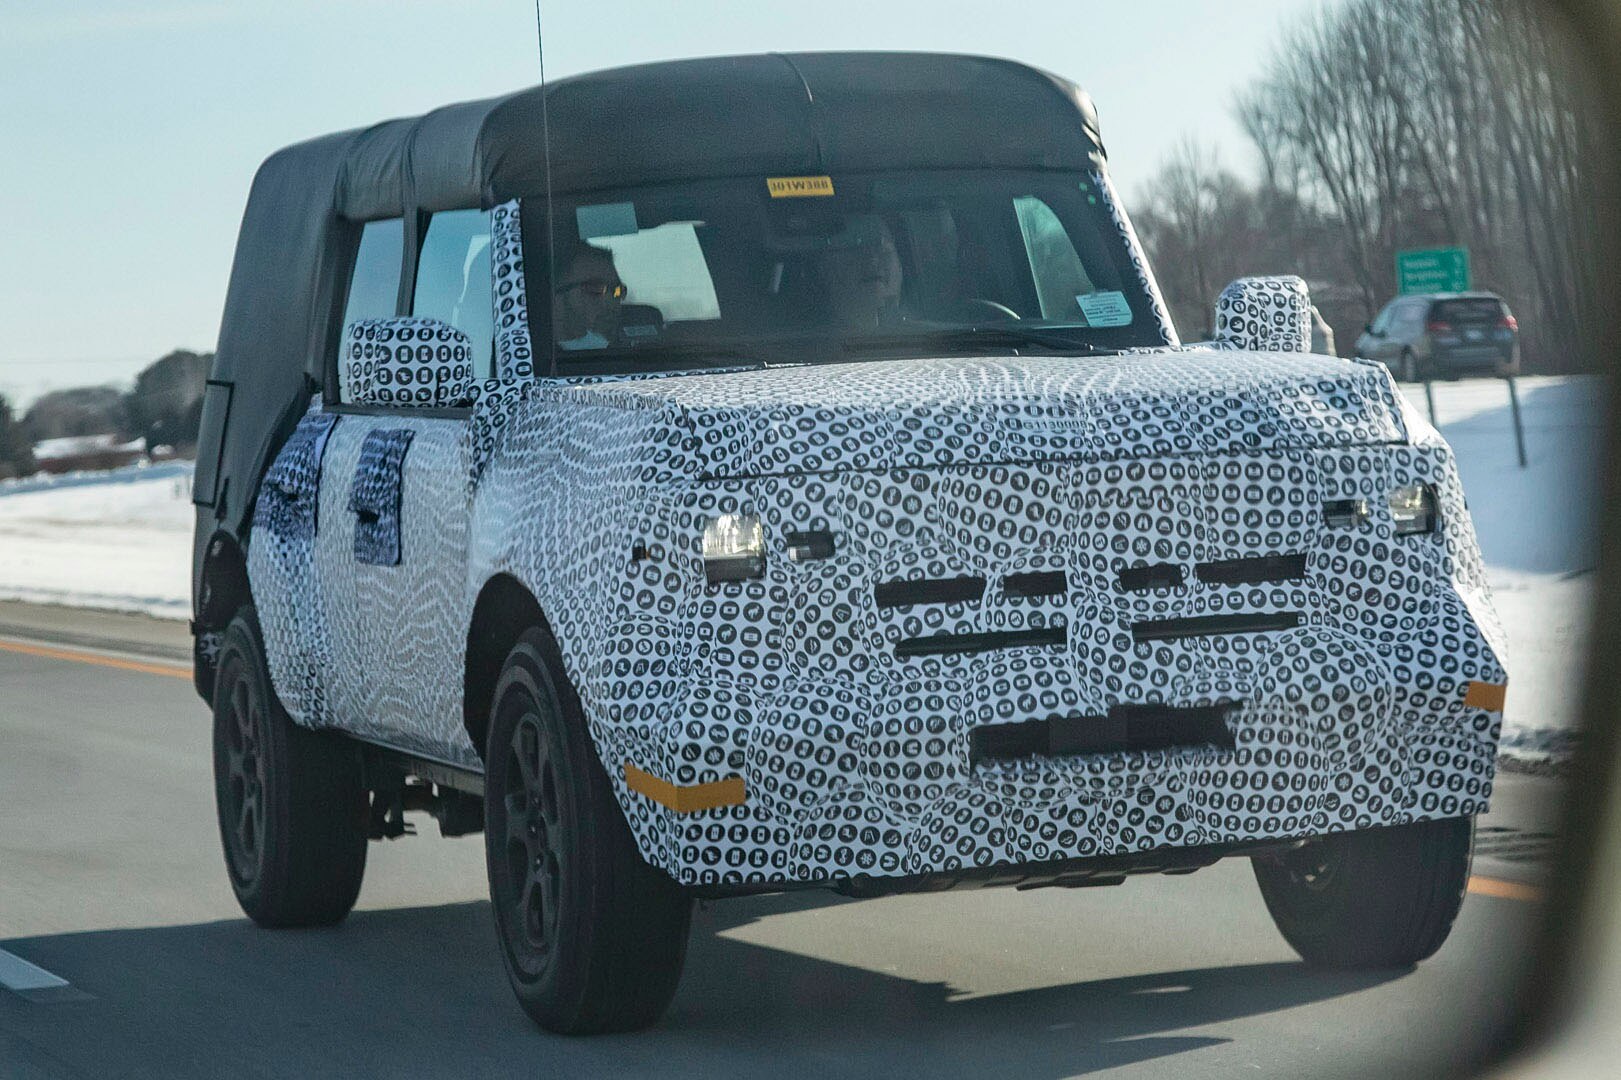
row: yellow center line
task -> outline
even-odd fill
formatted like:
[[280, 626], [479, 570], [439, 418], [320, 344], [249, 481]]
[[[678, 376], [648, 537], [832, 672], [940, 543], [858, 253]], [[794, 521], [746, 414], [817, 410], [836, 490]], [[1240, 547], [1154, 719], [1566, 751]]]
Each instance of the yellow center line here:
[[25, 655], [96, 665], [142, 673], [191, 680], [193, 671], [188, 667], [176, 664], [151, 663], [78, 650], [37, 645], [11, 640], [0, 640], [0, 650]]
[[1545, 893], [1542, 888], [1524, 883], [1485, 877], [1476, 875], [1470, 877], [1467, 888], [1469, 892], [1478, 895], [1536, 903], [1545, 899]]

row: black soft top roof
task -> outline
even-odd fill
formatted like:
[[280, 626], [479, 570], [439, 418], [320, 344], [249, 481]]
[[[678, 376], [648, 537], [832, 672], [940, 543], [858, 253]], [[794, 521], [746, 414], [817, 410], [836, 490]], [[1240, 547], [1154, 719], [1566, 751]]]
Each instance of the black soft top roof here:
[[228, 290], [213, 378], [232, 389], [211, 394], [205, 406], [199, 456], [199, 548], [216, 526], [243, 535], [262, 471], [320, 381], [354, 223], [420, 211], [483, 207], [545, 190], [549, 130], [553, 189], [567, 192], [713, 176], [830, 174], [897, 168], [1102, 168], [1104, 158], [1094, 110], [1087, 95], [1067, 80], [1012, 61], [956, 55], [870, 52], [779, 54], [672, 61], [584, 74], [487, 100], [451, 105], [422, 115], [313, 139], [278, 151], [261, 166], [249, 195]]
[[890, 168], [998, 167], [1085, 168], [1102, 153], [1094, 110], [1086, 94], [1063, 79], [1012, 61], [967, 56], [876, 52], [788, 54], [712, 58], [648, 64], [580, 75], [492, 99], [461, 104], [289, 147], [280, 154], [301, 161], [340, 160], [335, 206], [345, 217], [361, 220], [398, 214], [407, 201], [425, 210], [486, 206], [544, 190], [546, 164], [542, 132], [550, 125], [552, 181], [559, 192], [714, 176], [808, 174]]

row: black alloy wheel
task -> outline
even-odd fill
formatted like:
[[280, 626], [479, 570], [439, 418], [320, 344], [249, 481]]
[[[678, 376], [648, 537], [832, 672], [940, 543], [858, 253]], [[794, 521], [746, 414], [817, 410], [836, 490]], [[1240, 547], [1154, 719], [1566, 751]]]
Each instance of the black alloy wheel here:
[[656, 1022], [674, 996], [684, 962], [692, 900], [680, 886], [641, 857], [587, 729], [577, 696], [567, 679], [556, 643], [544, 629], [526, 630], [509, 654], [496, 685], [485, 742], [485, 842], [492, 908], [508, 981], [522, 1008], [542, 1027], [564, 1035], [636, 1030]]
[[503, 872], [498, 879], [505, 891], [504, 907], [518, 917], [506, 920], [507, 947], [525, 979], [540, 979], [553, 956], [557, 931], [561, 865], [557, 842], [565, 828], [558, 797], [554, 749], [546, 727], [526, 696], [519, 696], [521, 714], [513, 722], [501, 795], [505, 842]]
[[1400, 373], [1400, 382], [1413, 383], [1420, 381], [1420, 371], [1415, 357], [1411, 350], [1404, 350], [1401, 355], [1399, 367]]
[[213, 751], [218, 822], [231, 886], [245, 914], [264, 927], [326, 926], [341, 921], [354, 905], [363, 878], [368, 838], [368, 802], [357, 745], [335, 733], [309, 730], [292, 721], [274, 692], [256, 612], [248, 605], [232, 621], [223, 634], [214, 687]]
[[1306, 962], [1318, 966], [1347, 969], [1408, 967], [1429, 957], [1443, 944], [1460, 909], [1468, 879], [1472, 850], [1473, 818], [1464, 817], [1334, 833], [1285, 852], [1254, 856], [1252, 863], [1261, 892], [1278, 929]]
[[230, 829], [225, 845], [233, 879], [245, 886], [250, 885], [259, 877], [265, 832], [264, 799], [264, 762], [260, 752], [263, 725], [264, 702], [255, 691], [253, 682], [238, 669], [247, 661], [239, 652], [228, 657], [230, 667], [221, 669], [216, 685], [226, 691], [223, 731], [226, 761], [226, 783], [221, 807], [222, 829]]

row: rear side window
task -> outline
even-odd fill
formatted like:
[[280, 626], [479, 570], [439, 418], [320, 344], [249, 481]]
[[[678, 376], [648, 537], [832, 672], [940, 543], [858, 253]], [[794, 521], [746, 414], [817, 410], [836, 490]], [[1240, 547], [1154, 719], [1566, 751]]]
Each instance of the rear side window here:
[[415, 279], [412, 315], [441, 320], [465, 332], [471, 338], [475, 378], [491, 378], [494, 328], [492, 317], [490, 219], [489, 212], [475, 209], [436, 213], [432, 216], [423, 243]]
[[[404, 246], [403, 220], [398, 218], [369, 222], [364, 225], [349, 286], [343, 321], [344, 330], [357, 321], [395, 317], [396, 313]], [[347, 400], [347, 371], [339, 371], [340, 400]]]
[[388, 318], [395, 316], [403, 251], [403, 223], [399, 218], [369, 222], [364, 225], [349, 288], [344, 317], [344, 328], [355, 322], [369, 319]]
[[1428, 306], [1424, 301], [1404, 303], [1398, 311], [1395, 330], [1399, 333], [1405, 335], [1415, 335], [1421, 330], [1424, 323]]

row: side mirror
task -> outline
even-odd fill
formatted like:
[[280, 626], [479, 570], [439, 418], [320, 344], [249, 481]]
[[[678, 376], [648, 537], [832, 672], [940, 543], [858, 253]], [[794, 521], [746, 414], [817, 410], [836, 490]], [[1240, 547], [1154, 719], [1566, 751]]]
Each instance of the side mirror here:
[[1247, 277], [1236, 279], [1223, 290], [1216, 304], [1216, 326], [1213, 343], [1218, 348], [1260, 351], [1309, 352], [1311, 343], [1311, 322], [1309, 290], [1299, 276], [1284, 275], [1273, 277]]
[[464, 332], [444, 322], [428, 318], [404, 317], [358, 321], [345, 328], [340, 355], [341, 375], [346, 401], [355, 404], [437, 408], [461, 406], [471, 400], [474, 384], [471, 340]]

